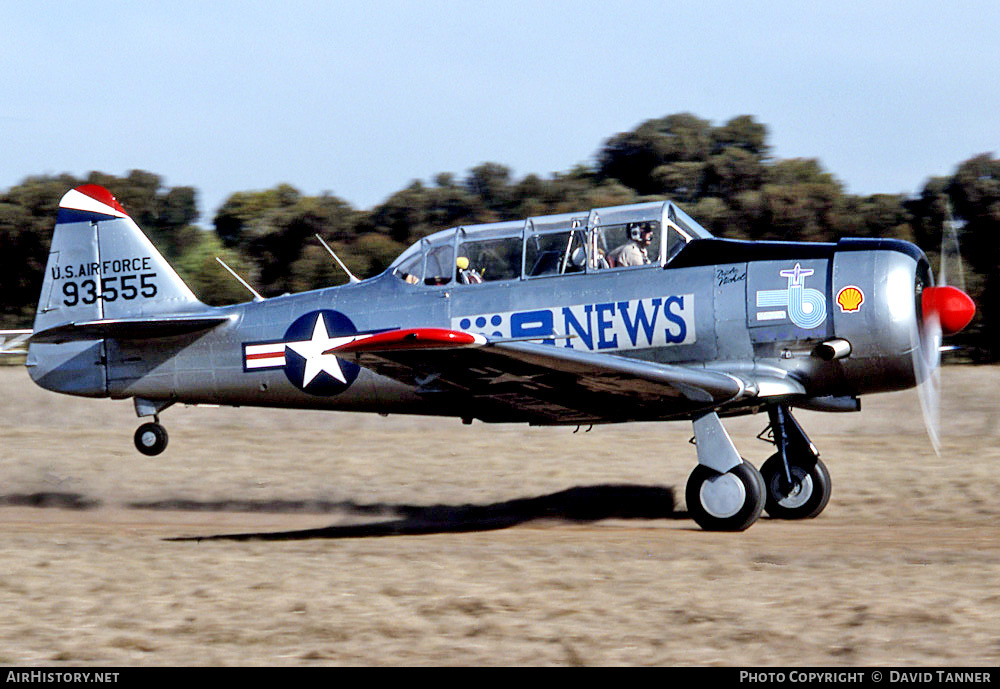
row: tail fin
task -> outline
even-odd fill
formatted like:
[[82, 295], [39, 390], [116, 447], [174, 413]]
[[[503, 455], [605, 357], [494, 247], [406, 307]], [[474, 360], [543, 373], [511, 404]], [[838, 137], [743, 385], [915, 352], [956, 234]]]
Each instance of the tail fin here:
[[[98, 397], [107, 395], [107, 347], [104, 340], [109, 328], [149, 329], [150, 323], [160, 320], [177, 321], [177, 315], [207, 310], [108, 191], [97, 185], [83, 185], [66, 193], [61, 200], [26, 363], [33, 380], [43, 387], [65, 393]], [[197, 320], [183, 317], [181, 322], [156, 327], [193, 329], [188, 321]], [[193, 322], [194, 328], [210, 327], [213, 323]], [[60, 345], [56, 335], [67, 337], [70, 341]]]
[[191, 312], [205, 308], [152, 244], [113, 196], [103, 186], [83, 185], [66, 193], [61, 200], [34, 326], [35, 333], [73, 322]]

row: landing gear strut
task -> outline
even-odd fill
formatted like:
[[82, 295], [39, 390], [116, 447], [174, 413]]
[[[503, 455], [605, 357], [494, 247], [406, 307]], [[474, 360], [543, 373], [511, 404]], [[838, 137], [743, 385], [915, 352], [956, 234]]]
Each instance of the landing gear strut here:
[[705, 530], [720, 531], [743, 531], [758, 520], [764, 505], [765, 482], [755, 467], [742, 459], [716, 413], [712, 412], [693, 420], [699, 464], [692, 472], [688, 480], [685, 494], [688, 510], [693, 519]]
[[825, 465], [819, 458], [818, 452], [785, 405], [777, 405], [768, 409], [773, 440], [779, 451], [762, 464], [761, 473], [765, 486], [766, 498], [765, 509], [772, 518], [785, 519], [804, 519], [817, 517], [826, 506], [830, 498], [832, 487], [830, 475]]

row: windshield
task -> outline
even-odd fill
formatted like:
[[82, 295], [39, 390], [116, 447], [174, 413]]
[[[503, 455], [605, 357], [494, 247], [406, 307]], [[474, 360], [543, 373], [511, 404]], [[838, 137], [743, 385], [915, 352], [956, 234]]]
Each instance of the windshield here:
[[444, 285], [451, 281], [455, 266], [453, 231], [437, 232], [410, 247], [394, 261], [390, 268], [397, 278], [410, 284]]
[[678, 226], [678, 228], [688, 235], [689, 239], [712, 238], [712, 234], [689, 216], [675, 204], [670, 203], [667, 215], [669, 221]]

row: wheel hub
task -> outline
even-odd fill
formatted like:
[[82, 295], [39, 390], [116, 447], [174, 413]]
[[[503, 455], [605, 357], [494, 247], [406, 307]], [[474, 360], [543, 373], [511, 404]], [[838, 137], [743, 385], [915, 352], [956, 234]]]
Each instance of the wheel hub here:
[[792, 509], [801, 507], [806, 504], [812, 495], [813, 491], [812, 479], [802, 467], [791, 466], [792, 482], [790, 487], [786, 479], [780, 474], [773, 476], [771, 489], [774, 496], [779, 496], [777, 502], [783, 507]]
[[719, 519], [724, 519], [737, 514], [746, 502], [746, 489], [742, 482], [734, 474], [726, 473], [703, 482], [699, 492], [700, 503], [708, 514]]

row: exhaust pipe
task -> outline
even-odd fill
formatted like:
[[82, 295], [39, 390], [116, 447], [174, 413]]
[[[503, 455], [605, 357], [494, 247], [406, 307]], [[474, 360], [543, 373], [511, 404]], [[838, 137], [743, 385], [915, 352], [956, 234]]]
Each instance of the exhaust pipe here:
[[845, 358], [850, 355], [852, 350], [850, 342], [844, 339], [839, 338], [835, 338], [826, 341], [818, 345], [814, 350], [814, 354], [825, 361], [830, 361]]

